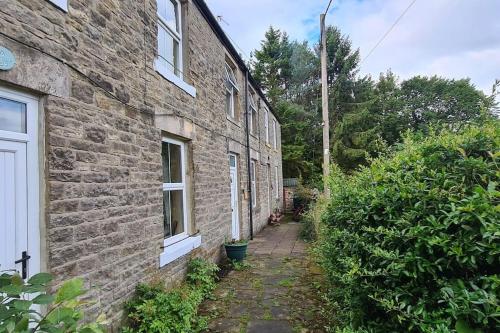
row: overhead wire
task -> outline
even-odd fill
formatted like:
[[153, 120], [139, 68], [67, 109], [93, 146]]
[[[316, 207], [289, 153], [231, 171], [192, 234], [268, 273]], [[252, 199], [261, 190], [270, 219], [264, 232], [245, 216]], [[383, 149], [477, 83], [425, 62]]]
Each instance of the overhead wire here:
[[375, 45], [361, 61], [359, 65], [360, 67], [366, 60], [374, 51], [383, 41], [396, 26], [406, 14], [415, 3], [418, 0], [412, 0], [411, 2], [399, 16], [396, 20], [391, 26], [378, 41]]

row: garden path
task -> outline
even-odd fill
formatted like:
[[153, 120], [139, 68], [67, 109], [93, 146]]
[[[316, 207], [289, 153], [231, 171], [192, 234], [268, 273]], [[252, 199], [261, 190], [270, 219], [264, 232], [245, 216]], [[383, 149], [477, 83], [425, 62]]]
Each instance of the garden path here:
[[205, 302], [201, 308], [201, 313], [210, 317], [208, 332], [264, 333], [313, 332], [322, 332], [321, 317], [318, 297], [320, 288], [319, 275], [315, 274], [314, 266], [310, 264], [305, 243], [298, 237], [300, 224], [291, 222], [275, 226], [268, 226], [249, 243], [248, 251], [249, 255], [244, 266], [232, 271], [218, 283], [214, 299]]

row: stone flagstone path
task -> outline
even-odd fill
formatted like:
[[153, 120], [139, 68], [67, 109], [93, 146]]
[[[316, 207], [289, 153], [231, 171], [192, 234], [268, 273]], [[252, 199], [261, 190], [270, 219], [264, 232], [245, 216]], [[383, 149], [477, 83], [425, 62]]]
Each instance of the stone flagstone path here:
[[249, 243], [247, 265], [245, 269], [232, 271], [220, 281], [215, 292], [215, 299], [207, 301], [201, 306], [201, 313], [210, 317], [209, 328], [208, 332], [265, 333], [312, 332], [324, 332], [321, 323], [317, 297], [320, 284], [318, 276], [312, 273], [306, 250], [306, 244], [298, 238], [300, 223], [286, 223], [279, 226], [268, 226]]

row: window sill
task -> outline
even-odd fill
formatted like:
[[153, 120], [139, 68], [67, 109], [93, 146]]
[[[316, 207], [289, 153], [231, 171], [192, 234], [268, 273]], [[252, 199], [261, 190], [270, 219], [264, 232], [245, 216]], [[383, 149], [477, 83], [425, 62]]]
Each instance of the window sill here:
[[162, 67], [157, 64], [157, 61], [155, 61], [155, 66], [154, 66], [156, 71], [167, 80], [175, 85], [193, 97], [196, 97], [196, 88], [188, 84], [181, 78], [177, 76], [173, 73]]
[[236, 119], [235, 119], [231, 117], [226, 115], [226, 119], [235, 125], [239, 127], [241, 127], [241, 126]]
[[201, 235], [197, 235], [199, 236], [194, 236], [188, 237], [178, 242], [168, 246], [163, 249], [163, 253], [160, 254], [160, 267], [162, 267], [187, 254], [201, 245]]
[[67, 0], [49, 0], [49, 2], [53, 4], [56, 7], [67, 13], [68, 11], [68, 9]]

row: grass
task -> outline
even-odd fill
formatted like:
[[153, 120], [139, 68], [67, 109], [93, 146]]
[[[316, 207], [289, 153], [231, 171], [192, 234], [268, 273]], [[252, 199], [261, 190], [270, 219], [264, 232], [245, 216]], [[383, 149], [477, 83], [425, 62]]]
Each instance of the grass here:
[[296, 279], [291, 277], [290, 278], [286, 278], [279, 281], [278, 284], [283, 287], [287, 287], [290, 288], [294, 286]]
[[261, 278], [255, 278], [252, 282], [252, 287], [257, 290], [261, 290], [265, 289], [263, 287], [263, 282]]

